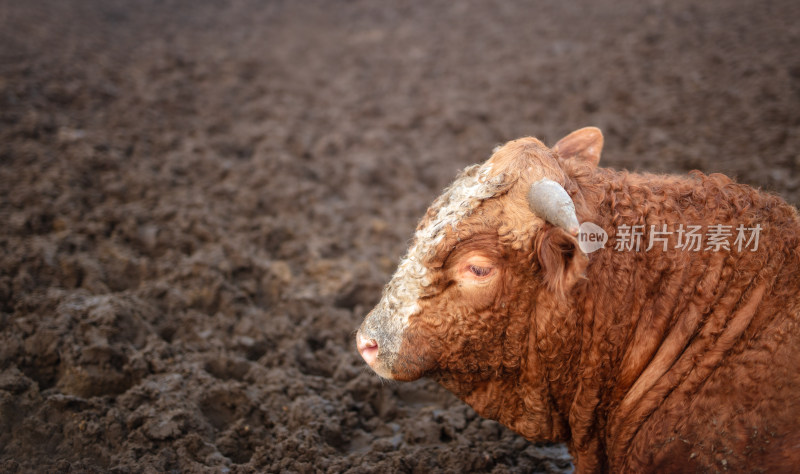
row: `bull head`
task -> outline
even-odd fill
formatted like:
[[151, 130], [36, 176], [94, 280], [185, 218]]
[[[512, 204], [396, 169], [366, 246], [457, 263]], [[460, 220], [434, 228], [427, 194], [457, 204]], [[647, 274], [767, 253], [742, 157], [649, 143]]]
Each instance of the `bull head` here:
[[[412, 245], [385, 289], [380, 302], [366, 317], [356, 336], [358, 350], [372, 369], [382, 377], [399, 380], [411, 380], [438, 370], [447, 372], [450, 363], [443, 354], [465, 349], [470, 343], [455, 339], [454, 334], [469, 333], [464, 324], [484, 324], [507, 308], [504, 291], [518, 284], [531, 284], [519, 280], [533, 277], [522, 256], [539, 252], [538, 265], [542, 286], [556, 292], [565, 288], [566, 275], [578, 272], [583, 255], [577, 247], [578, 221], [573, 200], [558, 180], [565, 179], [558, 159], [579, 159], [596, 167], [603, 138], [598, 129], [589, 128], [574, 132], [560, 141], [552, 150], [532, 138], [513, 141], [501, 148], [484, 165], [468, 167], [432, 205], [418, 227]], [[502, 347], [508, 328], [500, 328], [497, 335], [487, 334], [496, 328], [489, 327], [481, 344], [490, 341], [486, 347], [473, 346], [460, 361], [465, 364], [483, 350], [497, 352], [496, 357], [503, 358]]]

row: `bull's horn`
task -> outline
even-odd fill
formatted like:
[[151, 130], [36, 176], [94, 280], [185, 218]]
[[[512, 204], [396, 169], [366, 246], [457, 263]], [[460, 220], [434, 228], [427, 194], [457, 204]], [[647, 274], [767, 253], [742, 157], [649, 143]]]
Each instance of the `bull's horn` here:
[[532, 184], [527, 196], [529, 207], [534, 214], [550, 223], [563, 229], [573, 235], [577, 236], [579, 231], [579, 225], [575, 210], [574, 203], [564, 188], [556, 182], [546, 178], [544, 178]]

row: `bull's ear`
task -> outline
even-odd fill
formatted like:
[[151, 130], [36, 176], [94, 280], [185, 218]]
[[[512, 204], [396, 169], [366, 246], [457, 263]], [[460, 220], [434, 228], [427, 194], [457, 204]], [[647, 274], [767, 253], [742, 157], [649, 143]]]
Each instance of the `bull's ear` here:
[[535, 245], [536, 254], [540, 264], [543, 281], [549, 290], [561, 296], [565, 295], [580, 278], [584, 278], [584, 273], [589, 260], [579, 247], [577, 239], [559, 227], [552, 227], [548, 225], [537, 234]]
[[561, 157], [565, 159], [577, 159], [588, 163], [596, 167], [599, 162], [604, 142], [603, 134], [597, 127], [587, 127], [575, 131], [569, 134], [557, 142], [553, 149], [558, 152]]

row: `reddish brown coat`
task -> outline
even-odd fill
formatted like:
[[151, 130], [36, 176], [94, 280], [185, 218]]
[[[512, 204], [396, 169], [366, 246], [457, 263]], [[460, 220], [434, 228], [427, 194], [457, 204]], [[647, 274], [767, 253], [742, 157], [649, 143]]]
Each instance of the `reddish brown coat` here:
[[[796, 210], [779, 198], [736, 183], [721, 174], [676, 176], [619, 172], [597, 167], [603, 140], [598, 130], [590, 129], [571, 134], [551, 150], [533, 138], [510, 142], [491, 159], [493, 175], [502, 175], [509, 183], [499, 196], [486, 200], [451, 230], [424, 261], [432, 281], [403, 332], [401, 347], [390, 368], [392, 379], [407, 380], [432, 376], [486, 417], [498, 420], [529, 439], [567, 442], [579, 472], [639, 472], [788, 471], [800, 465], [800, 239], [800, 223]], [[548, 177], [562, 184], [574, 200], [580, 222], [593, 221], [610, 235], [606, 248], [587, 255], [580, 251], [574, 236], [532, 217], [523, 197], [534, 175]], [[667, 252], [657, 246], [645, 252], [650, 226], [704, 225], [762, 226], [757, 250], [695, 251], [676, 248], [673, 234]], [[641, 251], [615, 251], [616, 231], [623, 225], [643, 225], [645, 229]], [[424, 228], [437, 213], [433, 207], [419, 227]]]

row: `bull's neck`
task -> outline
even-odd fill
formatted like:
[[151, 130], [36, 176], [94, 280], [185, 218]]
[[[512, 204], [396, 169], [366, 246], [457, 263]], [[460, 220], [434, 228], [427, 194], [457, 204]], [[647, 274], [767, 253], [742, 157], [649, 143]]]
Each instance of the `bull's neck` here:
[[[560, 412], [568, 414], [571, 450], [580, 463], [602, 469], [610, 468], [602, 453], [610, 448], [604, 445], [606, 438], [624, 443], [626, 420], [649, 409], [646, 405], [660, 396], [652, 384], [667, 371], [683, 374], [693, 370], [692, 358], [704, 353], [721, 354], [728, 350], [718, 341], [735, 341], [756, 315], [758, 304], [777, 279], [787, 279], [786, 259], [791, 257], [773, 246], [761, 245], [756, 252], [707, 248], [708, 242], [703, 240], [699, 250], [676, 246], [677, 235], [673, 234], [665, 247], [658, 242], [648, 250], [651, 222], [659, 229], [664, 222], [672, 232], [679, 226], [703, 223], [701, 233], [705, 235], [710, 225], [725, 225], [732, 229], [743, 222], [748, 227], [762, 225], [761, 241], [793, 242], [788, 247], [796, 247], [797, 220], [793, 210], [776, 198], [747, 189], [726, 190], [731, 200], [719, 206], [707, 206], [703, 192], [709, 193], [712, 201], [722, 195], [718, 188], [725, 185], [705, 176], [698, 179], [639, 175], [635, 179], [623, 174], [609, 174], [603, 177], [608, 186], [601, 199], [588, 205], [595, 211], [590, 220], [609, 233], [609, 241], [603, 249], [590, 253], [585, 280], [576, 285], [570, 297], [570, 315], [565, 321], [576, 321], [571, 357], [574, 363], [553, 386]], [[644, 225], [640, 246], [618, 247], [624, 226]], [[748, 220], [759, 208], [768, 210], [766, 220]], [[750, 203], [748, 213], [738, 211], [739, 201]], [[697, 201], [679, 200], [675, 196], [691, 196]], [[712, 334], [726, 334], [718, 339], [702, 335]], [[794, 230], [787, 228], [790, 221], [796, 222]], [[735, 300], [737, 311], [730, 311], [731, 304]], [[748, 198], [736, 200], [742, 194]]]

